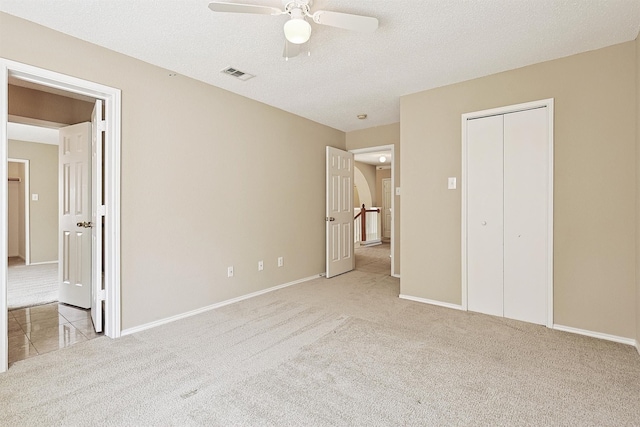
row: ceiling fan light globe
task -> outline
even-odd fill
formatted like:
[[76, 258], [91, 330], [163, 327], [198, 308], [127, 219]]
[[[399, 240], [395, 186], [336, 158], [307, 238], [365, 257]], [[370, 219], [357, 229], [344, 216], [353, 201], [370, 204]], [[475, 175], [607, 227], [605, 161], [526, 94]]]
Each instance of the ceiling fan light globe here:
[[305, 43], [309, 40], [311, 32], [311, 26], [306, 20], [297, 18], [293, 18], [284, 23], [284, 33], [287, 40], [292, 43], [297, 44], [301, 44]]

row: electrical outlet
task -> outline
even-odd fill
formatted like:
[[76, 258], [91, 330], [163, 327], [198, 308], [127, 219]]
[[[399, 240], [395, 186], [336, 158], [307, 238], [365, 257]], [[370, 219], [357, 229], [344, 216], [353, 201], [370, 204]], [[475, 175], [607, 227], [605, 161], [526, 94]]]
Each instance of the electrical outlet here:
[[258, 262], [258, 271], [263, 271], [264, 267], [263, 261], [262, 260]]
[[283, 257], [278, 257], [278, 267], [283, 267], [284, 264]]
[[233, 277], [234, 273], [234, 269], [233, 266], [229, 266], [227, 271], [228, 277]]

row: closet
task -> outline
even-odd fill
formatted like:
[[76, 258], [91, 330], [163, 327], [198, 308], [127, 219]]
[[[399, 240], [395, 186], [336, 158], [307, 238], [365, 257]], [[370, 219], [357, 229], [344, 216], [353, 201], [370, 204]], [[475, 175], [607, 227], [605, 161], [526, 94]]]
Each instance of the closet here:
[[540, 324], [548, 324], [551, 245], [550, 219], [551, 163], [549, 105], [507, 113], [465, 118], [462, 125], [466, 127], [465, 155], [466, 173], [466, 254], [462, 255], [466, 262], [466, 293], [468, 310]]

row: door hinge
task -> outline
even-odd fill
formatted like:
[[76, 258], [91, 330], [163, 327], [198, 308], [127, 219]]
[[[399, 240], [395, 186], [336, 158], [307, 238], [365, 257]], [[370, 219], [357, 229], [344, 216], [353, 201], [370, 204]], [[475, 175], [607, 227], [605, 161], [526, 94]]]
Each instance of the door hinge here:
[[101, 301], [105, 301], [106, 299], [106, 290], [102, 289], [104, 290], [100, 290], [98, 294], [98, 299]]
[[102, 120], [97, 123], [98, 129], [98, 130], [102, 132], [106, 131], [106, 120]]
[[106, 214], [106, 205], [100, 205], [98, 208], [98, 215], [101, 216], [105, 216]]

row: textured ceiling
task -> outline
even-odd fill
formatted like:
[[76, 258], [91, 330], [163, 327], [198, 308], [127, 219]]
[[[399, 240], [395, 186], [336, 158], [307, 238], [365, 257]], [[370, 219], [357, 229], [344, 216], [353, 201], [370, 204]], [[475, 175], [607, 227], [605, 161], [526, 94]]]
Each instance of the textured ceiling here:
[[[640, 25], [640, 0], [371, 0], [365, 1], [315, 0], [311, 10], [329, 10], [378, 17], [380, 26], [377, 32], [364, 34], [314, 24], [310, 42], [311, 56], [301, 56], [285, 61], [282, 55], [284, 40], [282, 27], [287, 18], [282, 16], [213, 13], [207, 7], [209, 0], [0, 0], [0, 10], [35, 22], [82, 39], [285, 110], [343, 131], [349, 131], [399, 122], [399, 96], [636, 39]], [[257, 76], [244, 83], [219, 72], [229, 66]], [[282, 7], [282, 0], [226, 0], [236, 2]], [[367, 120], [358, 120], [356, 116], [362, 113], [368, 114]]]

